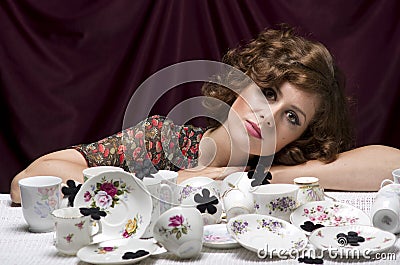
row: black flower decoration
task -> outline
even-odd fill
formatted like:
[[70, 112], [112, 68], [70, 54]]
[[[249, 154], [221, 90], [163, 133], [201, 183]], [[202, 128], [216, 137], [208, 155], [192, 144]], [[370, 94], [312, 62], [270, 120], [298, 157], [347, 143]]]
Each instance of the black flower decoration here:
[[67, 187], [63, 186], [61, 190], [64, 195], [68, 197], [68, 206], [69, 206], [73, 207], [74, 205], [73, 203], [76, 196], [82, 185], [83, 184], [79, 184], [77, 187], [74, 180], [67, 180], [66, 185], [67, 183]]
[[304, 262], [306, 264], [323, 264], [323, 259], [319, 258], [314, 258], [305, 256], [303, 257], [299, 257], [298, 260], [299, 263], [303, 263]]
[[272, 175], [268, 170], [265, 174], [264, 172], [264, 168], [257, 167], [256, 170], [252, 170], [247, 173], [249, 179], [253, 179], [252, 183], [251, 181], [251, 186], [254, 187], [267, 184], [270, 184], [270, 180], [272, 179]]
[[321, 224], [315, 224], [311, 221], [305, 221], [304, 224], [300, 225], [300, 227], [304, 230], [308, 232], [310, 232], [314, 231], [314, 230], [325, 226]]
[[147, 251], [143, 250], [139, 250], [135, 252], [125, 252], [123, 256], [122, 255], [122, 259], [126, 259], [125, 260], [129, 259], [133, 259], [148, 255], [150, 253]]
[[157, 170], [149, 159], [144, 159], [144, 161], [135, 161], [132, 166], [133, 172], [137, 178], [141, 179], [141, 181], [144, 177], [155, 178], [150, 174], [154, 174], [158, 172], [158, 170]]
[[215, 214], [217, 211], [216, 205], [219, 203], [218, 198], [214, 195], [210, 197], [210, 191], [207, 189], [202, 189], [202, 195], [200, 195], [200, 193], [195, 194], [194, 197], [194, 201], [198, 203], [199, 203], [196, 207], [201, 213], [205, 213], [206, 209], [209, 214]]
[[79, 208], [82, 215], [86, 216], [90, 215], [92, 219], [96, 220], [100, 220], [101, 217], [104, 217], [108, 214], [104, 211], [101, 211], [99, 207], [93, 208], [85, 208], [81, 207], [83, 208]]

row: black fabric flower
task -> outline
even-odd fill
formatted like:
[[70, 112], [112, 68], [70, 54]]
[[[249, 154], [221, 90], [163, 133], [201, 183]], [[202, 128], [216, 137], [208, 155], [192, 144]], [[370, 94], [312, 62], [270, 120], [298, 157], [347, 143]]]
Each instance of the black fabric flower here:
[[68, 206], [74, 207], [73, 203], [76, 196], [82, 185], [83, 184], [79, 184], [77, 187], [74, 180], [67, 180], [66, 185], [67, 183], [67, 187], [63, 186], [61, 190], [65, 197], [66, 195], [68, 199]]
[[139, 250], [135, 252], [125, 252], [123, 256], [122, 255], [122, 259], [126, 259], [125, 260], [129, 259], [133, 259], [148, 255], [150, 253], [147, 251], [143, 250]]
[[301, 225], [299, 226], [304, 230], [308, 232], [310, 232], [314, 231], [314, 230], [325, 226], [321, 224], [315, 224], [311, 221], [306, 221]]
[[93, 208], [85, 208], [81, 207], [83, 208], [79, 208], [82, 215], [86, 216], [90, 215], [92, 219], [96, 220], [100, 220], [101, 217], [104, 217], [108, 214], [104, 211], [101, 211], [99, 207]]
[[153, 178], [155, 177], [150, 174], [154, 174], [158, 172], [158, 171], [154, 166], [152, 162], [148, 159], [144, 159], [144, 161], [133, 161], [132, 164], [132, 172], [136, 174], [134, 175], [141, 180], [145, 177]]
[[323, 259], [319, 258], [317, 258], [305, 257], [307, 256], [298, 258], [298, 260], [301, 264], [303, 262], [307, 264], [323, 264]]
[[268, 171], [265, 173], [264, 174], [265, 166], [259, 165], [258, 165], [255, 170], [252, 170], [247, 173], [249, 179], [253, 179], [252, 183], [251, 181], [251, 186], [254, 187], [262, 185], [270, 184], [269, 180], [273, 179], [272, 178], [272, 174]]
[[217, 212], [217, 208], [213, 205], [217, 205], [219, 201], [218, 202], [218, 198], [214, 195], [210, 197], [210, 191], [207, 189], [202, 189], [202, 195], [200, 195], [200, 193], [195, 194], [194, 197], [194, 201], [198, 203], [199, 203], [196, 207], [201, 213], [205, 213], [206, 211], [206, 209], [209, 214], [214, 214]]

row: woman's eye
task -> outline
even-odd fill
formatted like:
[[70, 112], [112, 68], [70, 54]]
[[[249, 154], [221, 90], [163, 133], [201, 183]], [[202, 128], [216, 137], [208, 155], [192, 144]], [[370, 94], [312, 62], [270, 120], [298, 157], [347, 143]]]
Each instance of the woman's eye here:
[[268, 89], [264, 89], [263, 92], [265, 96], [268, 100], [276, 100], [276, 92], [271, 88], [266, 88]]
[[291, 124], [296, 125], [300, 125], [300, 122], [298, 117], [295, 112], [291, 111], [288, 111], [286, 114], [288, 120]]

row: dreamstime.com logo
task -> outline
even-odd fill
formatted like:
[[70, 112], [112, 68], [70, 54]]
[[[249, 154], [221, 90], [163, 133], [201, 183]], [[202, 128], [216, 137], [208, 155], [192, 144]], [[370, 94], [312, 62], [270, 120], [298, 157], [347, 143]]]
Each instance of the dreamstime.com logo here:
[[274, 248], [270, 248], [267, 243], [264, 248], [258, 249], [257, 256], [261, 259], [271, 259], [275, 258], [284, 259], [295, 259], [307, 257], [323, 259], [323, 258], [336, 259], [354, 259], [377, 260], [396, 260], [396, 253], [390, 252], [377, 252], [371, 249], [367, 248], [363, 249], [353, 248], [345, 248], [343, 244], [347, 244], [347, 239], [342, 240], [338, 247], [329, 247], [321, 250], [317, 250], [313, 248], [308, 248], [304, 250], [292, 249]]

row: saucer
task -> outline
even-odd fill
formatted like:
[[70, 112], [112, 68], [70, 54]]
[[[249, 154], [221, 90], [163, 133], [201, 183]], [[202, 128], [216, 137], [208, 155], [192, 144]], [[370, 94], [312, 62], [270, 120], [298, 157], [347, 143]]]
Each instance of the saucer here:
[[112, 172], [105, 172], [93, 177], [89, 178], [82, 186], [75, 198], [74, 203], [75, 207], [98, 207], [107, 213], [106, 217], [100, 219], [102, 229], [102, 233], [94, 237], [94, 241], [98, 242], [111, 239], [126, 238], [140, 238], [144, 233], [151, 220], [152, 203], [151, 196], [147, 189], [141, 181], [130, 174], [126, 172], [118, 171]]
[[[329, 226], [362, 225], [371, 225], [371, 222], [369, 216], [361, 210], [351, 205], [343, 203], [331, 201], [313, 201], [300, 206], [290, 215], [290, 219], [291, 223], [301, 229], [300, 226], [306, 221], [310, 221], [316, 224], [321, 224], [326, 227]], [[310, 233], [303, 230], [301, 230], [307, 234]]]
[[[350, 225], [352, 226], [330, 227], [324, 227], [313, 231], [309, 238], [310, 243], [320, 250], [333, 249], [344, 251], [355, 250], [351, 252], [354, 253], [356, 250], [360, 255], [363, 253], [367, 254], [367, 250], [370, 254], [383, 251], [393, 246], [396, 240], [396, 236], [391, 233], [372, 226], [358, 225]], [[358, 232], [358, 236], [364, 237], [365, 242], [358, 242], [359, 246], [352, 246], [347, 243], [347, 239], [344, 239], [339, 236], [339, 240], [336, 236], [340, 233], [346, 234], [350, 231]]]
[[258, 253], [264, 251], [265, 254], [273, 256], [280, 255], [287, 255], [291, 253], [302, 251], [306, 246], [308, 242], [306, 235], [298, 228], [291, 224], [283, 220], [268, 215], [252, 214], [244, 214], [230, 219], [227, 225], [228, 230], [234, 239], [236, 239], [240, 245], [249, 250]]
[[[153, 240], [135, 239], [137, 238], [131, 238], [127, 239], [121, 239], [105, 241], [97, 244], [92, 244], [82, 248], [78, 251], [77, 256], [81, 261], [93, 264], [105, 264], [109, 265], [114, 264], [132, 264], [140, 261], [148, 257], [157, 251], [159, 247], [155, 244]], [[150, 253], [147, 255], [132, 259], [122, 259], [124, 253], [129, 252], [135, 252], [138, 250], [144, 250]]]
[[236, 248], [240, 246], [238, 242], [229, 234], [226, 224], [214, 224], [212, 225], [208, 225], [204, 226], [203, 239], [203, 245], [210, 248], [223, 249], [225, 249]]

